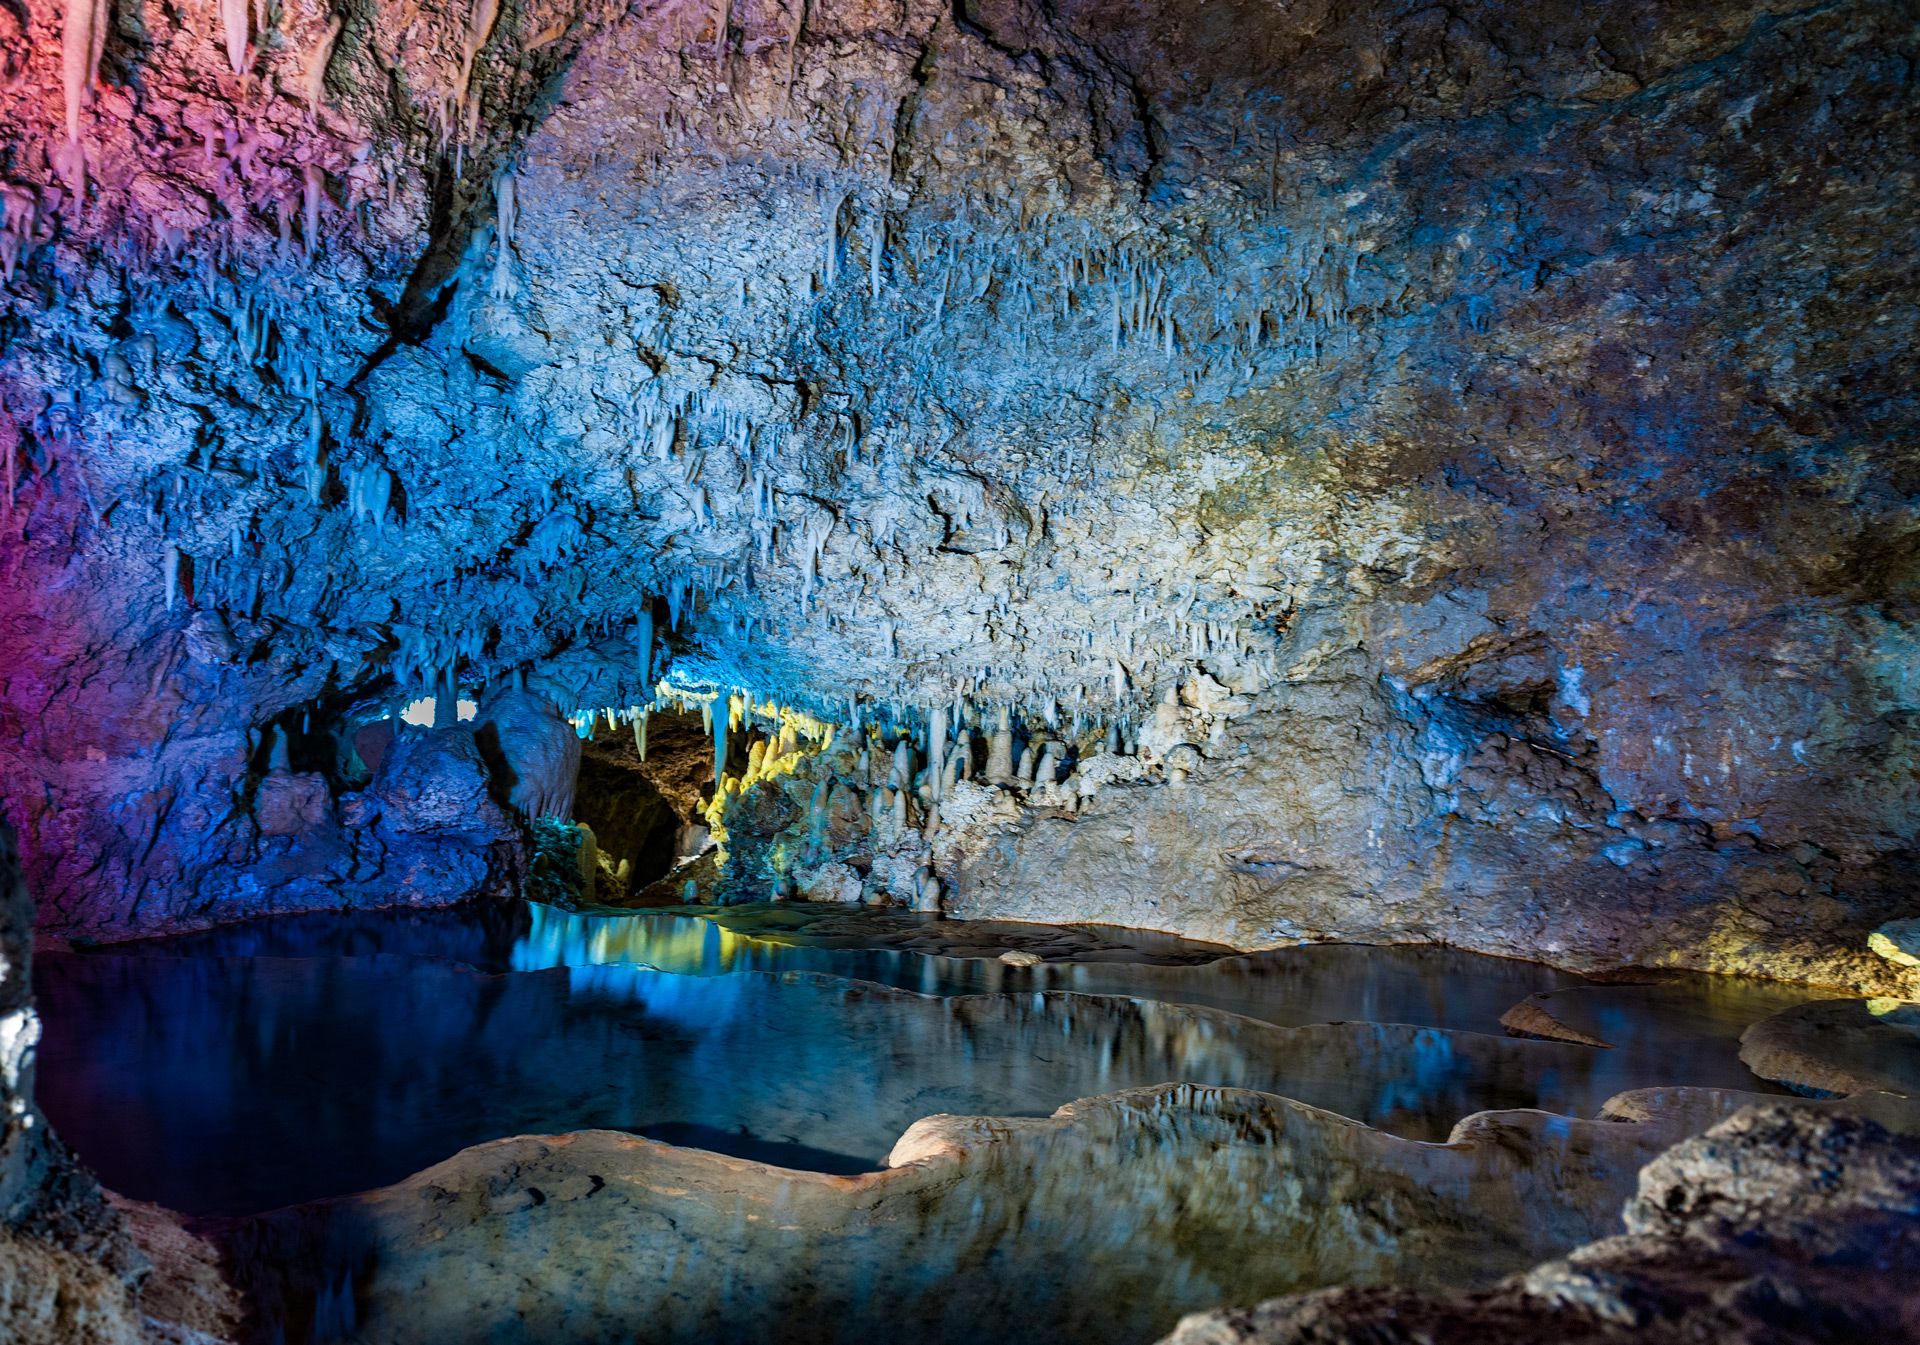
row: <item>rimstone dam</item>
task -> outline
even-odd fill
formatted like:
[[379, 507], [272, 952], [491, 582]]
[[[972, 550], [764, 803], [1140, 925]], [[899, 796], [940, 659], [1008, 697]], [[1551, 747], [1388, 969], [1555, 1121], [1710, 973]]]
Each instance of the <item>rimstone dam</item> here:
[[0, 1343], [60, 1345], [1920, 1345], [1920, 2], [1881, 0], [0, 0]]

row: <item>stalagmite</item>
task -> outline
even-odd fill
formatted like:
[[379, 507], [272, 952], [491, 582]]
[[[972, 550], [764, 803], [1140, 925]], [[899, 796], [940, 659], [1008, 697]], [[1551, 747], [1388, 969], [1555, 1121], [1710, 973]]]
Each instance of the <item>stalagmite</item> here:
[[267, 741], [268, 773], [283, 774], [291, 771], [290, 749], [286, 733], [279, 724], [269, 726]]
[[1058, 741], [1048, 740], [1042, 747], [1041, 755], [1035, 771], [1035, 783], [1039, 785], [1057, 784], [1059, 768], [1063, 759], [1063, 747]]
[[938, 800], [945, 796], [945, 767], [948, 742], [948, 710], [945, 705], [933, 707], [928, 716], [928, 777], [933, 799]]
[[920, 912], [937, 913], [941, 910], [942, 884], [928, 866], [922, 865], [915, 875], [913, 909]]
[[517, 190], [513, 174], [503, 173], [495, 184], [496, 212], [496, 255], [490, 290], [492, 297], [503, 302], [512, 298], [516, 290], [511, 261], [512, 241], [517, 224]]
[[599, 867], [597, 837], [586, 823], [575, 823], [579, 841], [578, 860], [582, 894], [584, 899], [591, 901], [594, 896]]
[[1004, 703], [999, 709], [996, 727], [991, 735], [985, 772], [988, 783], [998, 787], [1010, 784], [1014, 782], [1013, 739], [1010, 710]]

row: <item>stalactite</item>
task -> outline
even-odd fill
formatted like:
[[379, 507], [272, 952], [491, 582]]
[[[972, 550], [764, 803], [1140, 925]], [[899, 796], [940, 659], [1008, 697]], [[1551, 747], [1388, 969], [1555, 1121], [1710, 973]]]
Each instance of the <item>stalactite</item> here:
[[302, 167], [302, 212], [305, 253], [309, 263], [317, 255], [319, 242], [319, 222], [322, 206], [325, 201], [325, 171], [317, 165], [310, 163]]
[[62, 41], [62, 71], [65, 102], [65, 126], [69, 143], [77, 144], [81, 134], [81, 114], [88, 101], [97, 74], [98, 50], [104, 37], [101, 0], [66, 0]]
[[91, 92], [96, 83], [110, 17], [107, 0], [66, 0], [62, 38], [62, 68], [67, 136], [63, 149], [57, 152], [57, 167], [77, 198], [84, 197], [86, 178], [85, 154], [81, 140], [81, 114], [91, 98]]
[[637, 668], [642, 694], [651, 697], [653, 685], [653, 647], [655, 634], [653, 613], [650, 600], [643, 600], [642, 609], [636, 616], [634, 642], [638, 650]]
[[830, 189], [822, 200], [823, 219], [825, 231], [826, 250], [823, 279], [825, 285], [829, 290], [835, 285], [838, 275], [840, 246], [839, 219], [842, 208], [847, 198], [846, 193]]
[[334, 14], [309, 58], [301, 83], [302, 98], [311, 114], [317, 118], [325, 96], [325, 77], [338, 38], [344, 26], [344, 18]]
[[790, 103], [797, 66], [798, 43], [803, 30], [807, 9], [806, 0], [790, 0], [793, 6], [791, 24], [788, 34], [787, 47], [787, 65], [785, 77], [785, 96]]
[[357, 523], [363, 515], [373, 522], [377, 531], [383, 532], [386, 514], [390, 503], [394, 484], [393, 474], [382, 465], [370, 463], [353, 467], [348, 474], [348, 486], [350, 515]]
[[456, 110], [456, 120], [463, 116], [468, 105], [473, 68], [478, 55], [490, 37], [499, 15], [499, 0], [475, 0], [463, 45]]
[[42, 225], [40, 195], [34, 188], [0, 182], [0, 280], [10, 282], [20, 261], [39, 243], [45, 241], [51, 232]]
[[326, 479], [326, 466], [324, 422], [318, 402], [309, 402], [305, 470], [305, 483], [310, 502], [317, 505], [321, 502]]
[[219, 0], [219, 12], [223, 28], [225, 46], [232, 72], [237, 76], [245, 75], [248, 67], [249, 21], [249, 8], [247, 0]]

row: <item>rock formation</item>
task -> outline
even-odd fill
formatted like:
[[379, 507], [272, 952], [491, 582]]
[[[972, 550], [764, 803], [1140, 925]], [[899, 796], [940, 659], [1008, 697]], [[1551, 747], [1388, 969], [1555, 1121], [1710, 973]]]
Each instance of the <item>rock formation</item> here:
[[[1328, 7], [748, 4], [622, 12], [573, 0], [459, 11], [368, 2], [160, 21], [109, 8], [29, 11], [4, 92], [4, 522], [0, 768], [48, 928], [95, 938], [260, 910], [373, 902], [400, 872], [430, 901], [486, 889], [467, 862], [433, 875], [364, 841], [346, 743], [414, 698], [483, 700], [533, 675], [585, 727], [653, 703], [656, 679], [804, 708], [856, 736], [911, 731], [932, 774], [890, 805], [933, 849], [894, 853], [877, 891], [966, 914], [1115, 919], [1256, 947], [1305, 938], [1438, 940], [1591, 967], [1653, 961], [1908, 993], [1914, 971], [1868, 951], [1871, 931], [1911, 914], [1911, 518], [1913, 266], [1884, 240], [1912, 232], [1911, 156], [1910, 25], [1889, 6]], [[535, 813], [567, 802], [560, 779], [516, 801]], [[506, 836], [472, 847], [510, 883]], [[276, 731], [292, 739], [291, 781], [270, 764]]]
[[[932, 1117], [901, 1138], [888, 1171], [850, 1178], [795, 1172], [600, 1130], [479, 1145], [400, 1184], [364, 1196], [277, 1212], [234, 1228], [227, 1247], [268, 1322], [308, 1320], [318, 1299], [348, 1293], [359, 1342], [480, 1338], [505, 1330], [527, 1339], [621, 1338], [637, 1332], [661, 1342], [753, 1337], [801, 1342], [876, 1338], [906, 1322], [927, 1342], [975, 1340], [985, 1319], [997, 1340], [1150, 1339], [1190, 1303], [1216, 1302], [1226, 1283], [1303, 1287], [1337, 1281], [1483, 1282], [1610, 1230], [1635, 1168], [1674, 1140], [1667, 1129], [1506, 1111], [1470, 1118], [1446, 1146], [1408, 1142], [1284, 1099], [1226, 1090], [1169, 1086], [1084, 1100], [1047, 1119]], [[619, 1264], [622, 1273], [581, 1277], [578, 1266]]]
[[1609, 1345], [1613, 1342], [1825, 1342], [1920, 1338], [1920, 1314], [1903, 1285], [1920, 1267], [1920, 1139], [1889, 1134], [1869, 1120], [1777, 1106], [1751, 1107], [1654, 1160], [1640, 1174], [1638, 1195], [1625, 1206], [1626, 1235], [1599, 1242], [1474, 1295], [1434, 1295], [1386, 1289], [1346, 1289], [1265, 1303], [1251, 1310], [1198, 1315], [1183, 1322], [1163, 1345], [1435, 1345], [1439, 1342], [1565, 1342], [1569, 1345]]
[[[1657, 967], [1764, 976], [1872, 998], [1790, 1009], [1748, 1034], [1755, 1069], [1810, 1093], [1912, 1088], [1920, 711], [1920, 266], [1913, 8], [1879, 0], [1397, 4], [1299, 0], [653, 0], [293, 0], [0, 4], [0, 801], [47, 939], [104, 943], [261, 915], [542, 895], [564, 904], [787, 899], [997, 921], [1103, 921], [1256, 951], [1318, 941], [1443, 944], [1584, 970]], [[1621, 1193], [1555, 1166], [1579, 1143], [1636, 1145], [1661, 1129], [1530, 1115], [1427, 1149], [1291, 1104], [1182, 1091], [981, 1126], [1004, 1140], [916, 1135], [947, 1157], [868, 1179], [794, 1181], [601, 1134], [505, 1141], [386, 1191], [250, 1227], [368, 1276], [367, 1340], [484, 1330], [522, 1310], [559, 1336], [637, 1330], [653, 1283], [610, 1283], [573, 1305], [546, 1249], [715, 1245], [757, 1257], [776, 1217], [841, 1258], [766, 1312], [809, 1328], [876, 1301], [957, 1315], [912, 1259], [971, 1256], [960, 1190], [1042, 1229], [1034, 1276], [1062, 1273], [1079, 1181], [1123, 1203], [1125, 1160], [1200, 1132], [1221, 1146], [1207, 1210], [1150, 1209], [1183, 1307], [1309, 1285], [1261, 1261], [1261, 1239], [1321, 1232], [1280, 1153], [1297, 1139], [1336, 1179], [1324, 1282], [1487, 1280], [1600, 1233]], [[1913, 1333], [1901, 1306], [1852, 1305], [1835, 1195], [1792, 1188], [1805, 1246], [1639, 1204], [1631, 1239], [1462, 1307], [1364, 1293], [1187, 1329], [1336, 1335], [1419, 1301], [1450, 1323], [1552, 1310], [1577, 1331], [1751, 1332], [1776, 1274], [1848, 1330]], [[25, 902], [0, 862], [0, 1242], [0, 1303], [34, 1331], [125, 1338], [148, 1314], [127, 1226], [35, 1121]], [[1908, 1152], [1821, 1110], [1749, 1116], [1656, 1174], [1669, 1191], [1729, 1191], [1731, 1155], [1765, 1144], [1860, 1155], [1863, 1227], [1893, 1220]], [[490, 1287], [416, 1315], [418, 1278], [497, 1245], [539, 1257], [528, 1300]], [[1016, 1276], [990, 1310], [1032, 1337], [1166, 1329], [1138, 1302], [1090, 1300], [1026, 1316]], [[1581, 1027], [1575, 998], [1516, 1007], [1513, 1030], [1572, 1042], [1481, 1040], [1490, 1057], [1584, 1059], [1615, 1036]], [[305, 1329], [344, 1300], [295, 1260], [252, 1286]], [[1433, 1185], [1488, 1166], [1509, 1186], [1498, 1211]], [[719, 1201], [669, 1237], [667, 1183], [687, 1180]], [[1228, 1218], [1250, 1171], [1286, 1196], [1251, 1224]], [[662, 1336], [714, 1336], [714, 1300], [689, 1296]], [[1719, 1287], [1680, 1304], [1617, 1258]], [[1541, 1189], [1564, 1203], [1551, 1239], [1526, 1226]], [[191, 1284], [205, 1245], [158, 1228]]]
[[1740, 1057], [1756, 1075], [1816, 1097], [1885, 1090], [1910, 1096], [1920, 1092], [1920, 1003], [1886, 1000], [1839, 1000], [1798, 1006], [1752, 1025], [1742, 1036]]
[[11, 831], [0, 821], [0, 1338], [17, 1345], [149, 1345], [162, 1341], [191, 1345], [218, 1345], [238, 1322], [231, 1291], [214, 1271], [212, 1247], [186, 1233], [168, 1213], [111, 1202], [49, 1129], [34, 1103], [33, 1084], [41, 1025], [30, 998], [30, 933], [32, 904], [19, 873]]

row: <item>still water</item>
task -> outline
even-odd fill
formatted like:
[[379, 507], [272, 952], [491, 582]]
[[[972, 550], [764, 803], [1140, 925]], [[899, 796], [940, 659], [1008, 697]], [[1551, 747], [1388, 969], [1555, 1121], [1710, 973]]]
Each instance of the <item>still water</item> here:
[[843, 1173], [874, 1169], [911, 1122], [930, 1113], [1042, 1115], [1077, 1097], [1176, 1080], [1279, 1092], [1413, 1138], [1441, 1139], [1461, 1115], [1523, 1105], [1588, 1116], [1614, 1091], [1669, 1082], [1763, 1088], [1737, 1061], [1736, 1038], [1746, 1023], [1808, 996], [1783, 988], [1695, 977], [1637, 1001], [1633, 988], [1600, 988], [1610, 1050], [1501, 1037], [1500, 1013], [1534, 992], [1586, 992], [1582, 978], [1548, 968], [1443, 949], [1322, 946], [1223, 958], [1217, 949], [1113, 931], [1060, 944], [1081, 959], [1026, 968], [928, 949], [981, 950], [978, 929], [875, 922], [863, 945], [858, 921], [798, 927], [782, 912], [574, 914], [539, 906], [282, 917], [171, 939], [39, 957], [35, 981], [46, 1026], [39, 1094], [51, 1122], [112, 1189], [194, 1214], [240, 1214], [391, 1183], [472, 1144], [506, 1135], [607, 1127], [802, 1169]]

